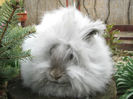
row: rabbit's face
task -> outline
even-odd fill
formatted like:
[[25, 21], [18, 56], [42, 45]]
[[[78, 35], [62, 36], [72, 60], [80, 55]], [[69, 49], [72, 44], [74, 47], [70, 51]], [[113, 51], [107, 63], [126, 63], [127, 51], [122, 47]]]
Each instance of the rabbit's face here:
[[49, 69], [47, 73], [49, 82], [54, 83], [61, 85], [70, 85], [69, 77], [68, 75], [67, 68], [73, 65], [78, 65], [78, 59], [76, 54], [73, 49], [72, 49], [70, 45], [66, 44], [54, 44], [49, 51], [50, 57], [50, 65]]
[[61, 8], [63, 9], [46, 14], [43, 19], [41, 24], [36, 27], [36, 31], [35, 36], [30, 38], [26, 39], [23, 45], [23, 50], [26, 51], [31, 49], [31, 55], [34, 57], [30, 60], [22, 61], [21, 64], [21, 70], [22, 76], [24, 80], [24, 85], [31, 87], [35, 91], [41, 94], [49, 96], [59, 96], [63, 97], [68, 96], [85, 96], [89, 94], [94, 93], [97, 91], [102, 92], [105, 86], [109, 81], [113, 70], [112, 61], [109, 50], [102, 36], [103, 31], [104, 33], [105, 25], [100, 20], [94, 21], [87, 17], [82, 15], [78, 10], [71, 8]]

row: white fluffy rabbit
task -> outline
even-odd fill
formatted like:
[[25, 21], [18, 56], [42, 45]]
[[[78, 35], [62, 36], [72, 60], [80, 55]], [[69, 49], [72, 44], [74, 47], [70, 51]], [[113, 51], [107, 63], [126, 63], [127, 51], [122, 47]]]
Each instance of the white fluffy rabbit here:
[[81, 14], [77, 9], [72, 7], [62, 8], [49, 12], [44, 15], [42, 20], [40, 24], [36, 26], [36, 33], [32, 36], [24, 41], [22, 46], [24, 51], [31, 49], [32, 60], [21, 61], [21, 69], [22, 77], [25, 86], [32, 88], [32, 90], [40, 94], [47, 96], [70, 97], [79, 97], [86, 96], [92, 94], [96, 92], [102, 92], [105, 88], [106, 84], [108, 84], [111, 78], [113, 72], [113, 68], [112, 61], [109, 50], [102, 35], [106, 26], [100, 20], [94, 21], [87, 17]]

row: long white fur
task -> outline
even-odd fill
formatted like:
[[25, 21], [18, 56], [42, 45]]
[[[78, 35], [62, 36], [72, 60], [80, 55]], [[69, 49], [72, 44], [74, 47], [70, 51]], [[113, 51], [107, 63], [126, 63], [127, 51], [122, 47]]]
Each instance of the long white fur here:
[[[88, 95], [97, 91], [102, 92], [104, 89], [106, 85], [110, 81], [113, 71], [112, 58], [111, 60], [109, 49], [105, 42], [105, 41], [101, 35], [106, 27], [105, 26], [100, 20], [94, 21], [93, 21], [86, 16], [82, 15], [79, 11], [72, 7], [67, 7], [69, 8], [60, 8], [60, 9], [49, 12], [44, 15], [40, 24], [36, 26], [36, 33], [32, 36], [24, 41], [23, 46], [22, 46], [24, 51], [31, 49], [31, 55], [33, 56], [32, 60], [29, 60], [21, 61], [21, 69], [22, 77], [24, 81], [24, 85], [32, 88], [33, 90], [34, 91], [40, 93], [38, 94], [46, 95], [50, 96], [50, 95], [63, 97], [67, 96], [74, 97], [79, 97]], [[45, 78], [48, 79], [47, 77], [48, 73], [48, 69], [50, 66], [49, 50], [54, 43], [59, 43], [70, 44], [74, 50], [76, 50], [80, 56], [81, 57], [78, 57], [80, 61], [78, 66], [74, 65], [71, 65], [67, 67], [67, 75], [69, 76], [68, 80], [72, 83], [69, 87], [64, 87], [52, 84], [50, 85], [45, 83]], [[89, 41], [83, 40], [84, 35], [94, 29], [99, 30], [99, 34], [98, 34], [93, 37], [89, 38]]]

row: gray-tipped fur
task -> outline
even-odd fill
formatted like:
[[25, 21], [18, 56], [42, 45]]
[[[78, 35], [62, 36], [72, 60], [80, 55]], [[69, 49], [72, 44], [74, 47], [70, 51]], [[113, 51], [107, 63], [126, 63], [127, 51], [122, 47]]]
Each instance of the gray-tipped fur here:
[[21, 61], [21, 69], [22, 77], [24, 81], [24, 85], [32, 88], [32, 90], [40, 94], [48, 96], [52, 96], [65, 97], [65, 96], [72, 97], [78, 97], [87, 96], [98, 91], [98, 92], [102, 92], [110, 80], [113, 72], [112, 58], [111, 60], [109, 49], [106, 44], [104, 39], [101, 34], [104, 32], [105, 26], [100, 20], [93, 21], [86, 16], [83, 16], [79, 11], [74, 8], [69, 7], [67, 8], [62, 8], [58, 10], [53, 11], [46, 14], [44, 16], [41, 23], [36, 27], [37, 31], [32, 37], [26, 39], [23, 44], [23, 50], [31, 49], [31, 55], [33, 56], [32, 60]]

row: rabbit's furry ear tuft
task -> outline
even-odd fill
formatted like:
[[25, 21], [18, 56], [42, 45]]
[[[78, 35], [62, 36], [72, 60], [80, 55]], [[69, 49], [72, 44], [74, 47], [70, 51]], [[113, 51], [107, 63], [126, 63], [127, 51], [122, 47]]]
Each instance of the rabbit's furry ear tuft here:
[[92, 37], [96, 34], [101, 34], [99, 35], [103, 34], [103, 33], [106, 28], [105, 24], [101, 21], [99, 20], [97, 20], [97, 21], [89, 23], [88, 26], [88, 30], [87, 28], [85, 33], [84, 31], [82, 38], [86, 40]]
[[95, 30], [91, 30], [88, 34], [87, 32], [86, 35], [82, 38], [85, 40], [86, 40], [92, 37], [93, 36], [98, 33], [98, 30], [94, 29]]

